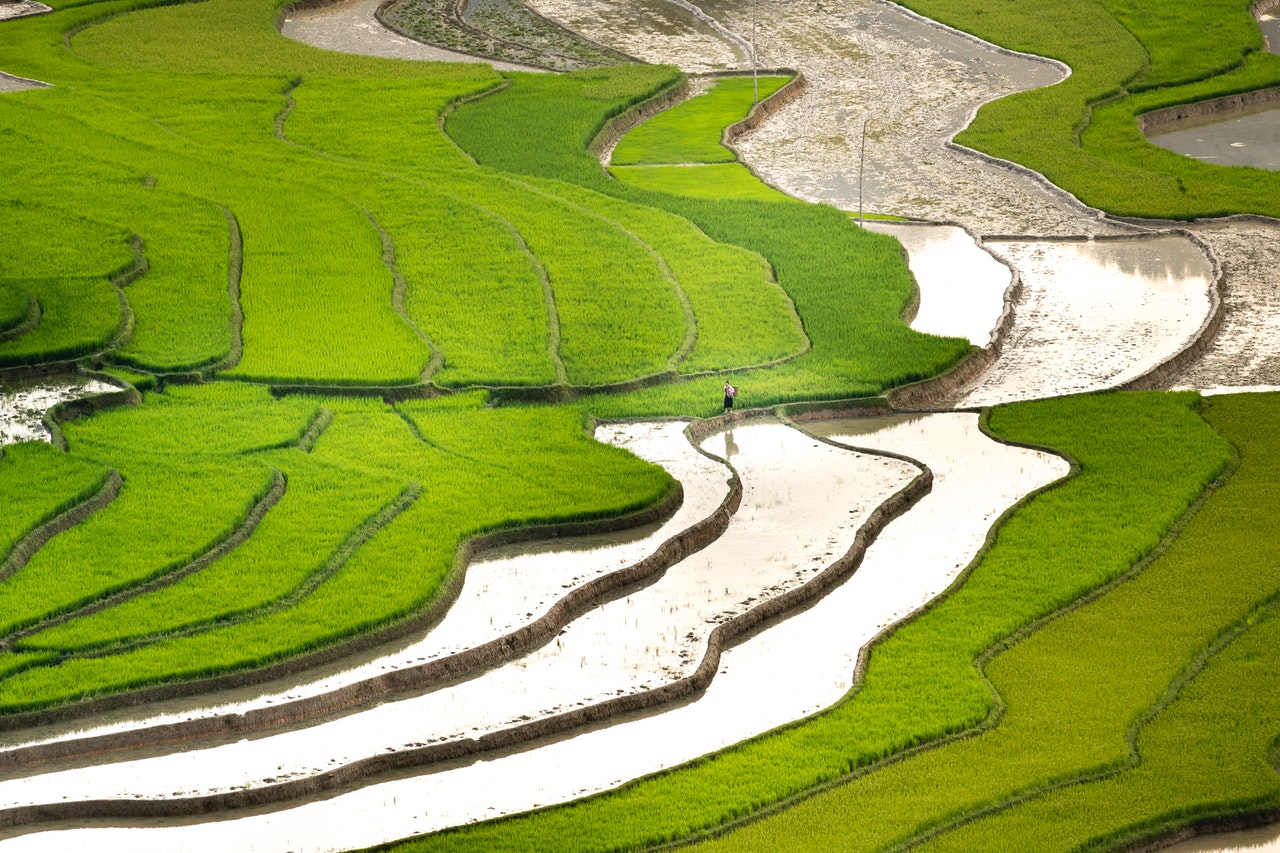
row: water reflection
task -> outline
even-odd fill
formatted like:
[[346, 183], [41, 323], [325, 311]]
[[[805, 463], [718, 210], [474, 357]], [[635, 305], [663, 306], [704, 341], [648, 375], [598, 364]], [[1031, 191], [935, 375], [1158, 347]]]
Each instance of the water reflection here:
[[46, 411], [61, 403], [119, 389], [106, 383], [78, 376], [66, 377], [44, 377], [36, 379], [0, 379], [0, 445], [36, 440], [51, 441], [51, 436], [42, 421]]
[[856, 531], [878, 505], [920, 473], [908, 462], [839, 449], [777, 423], [758, 423], [736, 429], [737, 466], [745, 483], [742, 504], [723, 536], [665, 573], [653, 584], [603, 604], [570, 624], [553, 642], [465, 682], [304, 728], [246, 741], [117, 764], [82, 768], [0, 783], [0, 803], [12, 806], [24, 803], [141, 796], [159, 799], [274, 784], [367, 757], [427, 743], [481, 736], [627, 693], [641, 692], [691, 674], [703, 657], [710, 630], [729, 618], [810, 580], [851, 547]]
[[1162, 849], [1163, 853], [1280, 853], [1280, 824], [1273, 825], [1245, 830], [1201, 836]]
[[1280, 104], [1273, 103], [1215, 114], [1149, 137], [1151, 142], [1174, 152], [1213, 164], [1236, 166], [1248, 166], [1271, 170], [1280, 170]]
[[1113, 387], [1142, 374], [1172, 357], [1196, 335], [1211, 309], [1210, 293], [1212, 268], [1202, 252], [1186, 238], [1173, 235], [1143, 240], [1071, 242], [1037, 241], [987, 241], [987, 246], [1007, 258], [1021, 273], [1024, 293], [1015, 310], [1015, 319], [999, 358], [988, 372], [958, 398], [957, 406], [975, 406], [1064, 395]]
[[978, 346], [986, 346], [1003, 311], [1005, 293], [1012, 280], [1010, 270], [981, 248], [961, 227], [940, 225], [914, 225], [871, 221], [865, 224], [868, 229], [894, 236], [902, 242], [908, 253], [909, 266], [920, 288], [920, 307], [910, 327], [925, 333], [966, 338]]

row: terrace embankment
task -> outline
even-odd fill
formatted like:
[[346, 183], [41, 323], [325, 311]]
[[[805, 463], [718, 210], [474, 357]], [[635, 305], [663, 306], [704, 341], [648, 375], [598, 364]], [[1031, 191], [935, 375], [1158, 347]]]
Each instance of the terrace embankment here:
[[[983, 103], [1014, 91], [1051, 84], [1069, 72], [1057, 64], [1008, 52], [914, 16], [899, 7], [870, 0], [841, 0], [835, 7], [808, 2], [760, 4], [756, 45], [762, 62], [802, 67], [810, 85], [804, 94], [736, 144], [753, 170], [769, 183], [793, 195], [842, 207], [957, 222], [980, 234], [1055, 236], [1118, 235], [1168, 227], [1166, 223], [1116, 220], [1088, 208], [1034, 174], [954, 146], [950, 141]], [[1221, 331], [1172, 382], [1182, 387], [1227, 388], [1280, 386], [1280, 368], [1271, 334], [1275, 230], [1267, 221], [1233, 219], [1218, 223], [1196, 223], [1187, 229], [1212, 250], [1227, 275]], [[702, 69], [714, 51], [685, 53], [653, 30], [630, 37], [631, 52], [651, 61], [664, 61]], [[586, 14], [625, 16], [620, 0], [535, 0], [542, 12], [587, 26]], [[938, 386], [902, 397], [903, 405], [932, 405], [942, 390], [971, 379], [996, 359], [991, 351], [978, 354]], [[751, 32], [750, 10], [717, 5], [716, 13], [732, 32]], [[863, 127], [866, 132], [866, 167], [858, 168]], [[1275, 7], [1269, 3], [1254, 8], [1260, 18]], [[1031, 328], [1025, 334], [1040, 335], [1048, 330]]]
[[[452, 607], [430, 631], [392, 653], [383, 648], [368, 661], [344, 657], [329, 676], [307, 669], [307, 682], [266, 685], [244, 700], [232, 694], [213, 694], [174, 708], [150, 708], [138, 720], [59, 734], [56, 729], [21, 733], [15, 743], [41, 741], [0, 752], [0, 766], [12, 767], [130, 749], [148, 749], [199, 738], [227, 738], [340, 713], [362, 705], [406, 695], [504, 661], [547, 642], [573, 620], [593, 606], [653, 577], [710, 543], [722, 533], [741, 498], [741, 485], [735, 478], [725, 485], [724, 468], [715, 460], [695, 451], [682, 436], [683, 421], [670, 423], [603, 425], [598, 435], [674, 472], [685, 485], [679, 508], [660, 525], [643, 526], [641, 518], [616, 534], [586, 535], [581, 527], [573, 543], [557, 537], [554, 548], [522, 546], [505, 559], [501, 547], [482, 554], [458, 580], [462, 587]], [[40, 721], [81, 714], [73, 709], [64, 713], [25, 715], [19, 718]], [[569, 530], [545, 531], [568, 535]]]
[[[742, 510], [730, 524], [729, 535], [667, 573], [653, 585], [606, 604], [572, 623], [554, 643], [472, 680], [412, 699], [371, 709], [314, 727], [264, 739], [154, 759], [154, 775], [119, 774], [119, 766], [50, 773], [16, 783], [2, 820], [11, 826], [55, 817], [173, 815], [260, 804], [310, 794], [398, 768], [416, 767], [511, 747], [627, 713], [656, 707], [701, 693], [719, 670], [721, 650], [765, 623], [821, 596], [852, 573], [883, 526], [928, 492], [931, 475], [904, 461], [855, 453], [810, 440], [779, 424], [752, 424], [726, 439], [726, 451], [737, 456], [746, 483]], [[115, 779], [129, 778], [130, 799], [102, 801], [89, 792], [101, 788], [103, 772]], [[800, 535], [780, 544], [769, 534], [783, 515]], [[26, 806], [46, 783], [59, 786], [61, 800]], [[174, 797], [175, 776], [205, 779], [196, 790]], [[76, 795], [63, 786], [78, 777], [89, 786]], [[811, 489], [803, 500], [795, 494], [797, 478]], [[430, 720], [434, 735], [424, 731], [423, 721]], [[331, 753], [331, 761], [317, 761], [320, 753]], [[846, 497], [832, 502], [833, 489]], [[792, 497], [780, 503], [779, 489]]]
[[[722, 650], [719, 672], [701, 697], [657, 714], [635, 716], [524, 750], [405, 777], [276, 812], [198, 825], [130, 828], [128, 838], [134, 850], [225, 850], [247, 831], [276, 849], [304, 849], [313, 843], [352, 848], [571, 799], [677, 764], [745, 739], [833, 704], [849, 691], [860, 651], [873, 637], [946, 589], [982, 546], [990, 524], [1020, 498], [1067, 472], [1067, 463], [1049, 454], [1000, 444], [982, 434], [976, 414], [949, 414], [805, 423], [845, 444], [923, 459], [933, 472], [933, 490], [883, 531], [849, 579], [788, 619]], [[106, 839], [110, 829], [79, 829], [13, 839], [17, 849], [39, 838], [46, 850]], [[717, 449], [740, 443], [736, 436], [755, 418], [734, 419], [731, 431], [707, 435]], [[376, 808], [378, 821], [353, 819]], [[423, 815], [422, 802], [433, 804]]]

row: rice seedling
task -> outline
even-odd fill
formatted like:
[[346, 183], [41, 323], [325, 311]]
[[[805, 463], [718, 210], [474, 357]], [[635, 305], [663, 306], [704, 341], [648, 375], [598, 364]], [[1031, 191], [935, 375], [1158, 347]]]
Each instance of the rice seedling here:
[[[735, 153], [720, 142], [725, 128], [745, 117], [753, 105], [755, 81], [749, 76], [720, 78], [709, 91], [689, 99], [649, 119], [626, 134], [619, 142], [610, 159], [611, 165], [621, 166], [647, 164], [729, 163], [737, 159]], [[785, 85], [792, 78], [779, 76], [763, 76], [758, 78], [758, 95], [763, 99]]]
[[751, 200], [795, 203], [795, 200], [763, 182], [741, 163], [717, 163], [704, 165], [630, 166], [610, 166], [610, 173], [620, 182], [643, 190], [693, 198], [727, 200]]

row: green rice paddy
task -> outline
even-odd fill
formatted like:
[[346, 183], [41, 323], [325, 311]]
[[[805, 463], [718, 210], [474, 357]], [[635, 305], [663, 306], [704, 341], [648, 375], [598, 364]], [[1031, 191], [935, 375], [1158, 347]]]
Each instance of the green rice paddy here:
[[[562, 75], [498, 74], [486, 66], [406, 63], [325, 53], [283, 40], [273, 28], [279, 5], [258, 0], [57, 2], [53, 13], [0, 25], [4, 71], [50, 82], [53, 88], [0, 95], [0, 369], [92, 360], [145, 391], [141, 402], [64, 423], [67, 450], [25, 443], [0, 453], [0, 716], [262, 667], [427, 614], [457, 571], [464, 542], [497, 529], [621, 516], [654, 504], [674, 487], [665, 472], [587, 437], [591, 418], [715, 414], [723, 376], [732, 375], [746, 407], [872, 396], [950, 368], [971, 352], [965, 341], [915, 334], [901, 321], [913, 289], [896, 240], [860, 230], [841, 211], [795, 202], [763, 184], [721, 144], [721, 132], [751, 107], [750, 80], [732, 77], [625, 136], [608, 173], [586, 148], [611, 118], [681, 82], [674, 68], [623, 65]], [[1103, 849], [1162, 836], [1195, 820], [1232, 820], [1276, 810], [1277, 544], [1256, 533], [1274, 526], [1277, 396], [1201, 400], [1193, 394], [1103, 394], [999, 407], [986, 416], [991, 434], [1071, 455], [1076, 474], [1011, 513], [958, 586], [874, 647], [864, 678], [837, 707], [712, 756], [577, 803], [414, 840], [406, 850], [621, 850], [685, 840], [727, 849]], [[1262, 51], [1244, 0], [1024, 4], [909, 0], [912, 9], [1008, 47], [1056, 57], [1074, 69], [1063, 84], [990, 103], [958, 141], [1038, 170], [1091, 205], [1119, 214], [1181, 218], [1239, 212], [1278, 215], [1276, 174], [1206, 166], [1147, 145], [1134, 117], [1160, 107], [1280, 84], [1280, 61]], [[119, 490], [36, 548], [23, 546], [62, 513], [93, 501], [119, 479]], [[532, 388], [563, 405], [516, 405]], [[787, 80], [761, 79], [762, 98]]]

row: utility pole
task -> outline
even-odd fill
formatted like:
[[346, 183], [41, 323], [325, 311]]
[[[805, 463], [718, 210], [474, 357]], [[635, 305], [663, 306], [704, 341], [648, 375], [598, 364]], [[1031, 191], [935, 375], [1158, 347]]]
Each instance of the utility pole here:
[[867, 119], [865, 116], [862, 127], [861, 142], [861, 148], [859, 170], [859, 226], [863, 228], [863, 175], [865, 160], [865, 153], [866, 131]]

